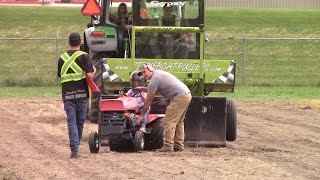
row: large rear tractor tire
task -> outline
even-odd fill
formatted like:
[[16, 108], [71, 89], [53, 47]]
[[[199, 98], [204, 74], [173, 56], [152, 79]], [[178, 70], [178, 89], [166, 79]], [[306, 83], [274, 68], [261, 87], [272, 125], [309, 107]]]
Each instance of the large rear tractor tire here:
[[[99, 88], [101, 91], [103, 88], [103, 84], [102, 75], [103, 67], [102, 69], [103, 63], [103, 54], [100, 52], [96, 52], [90, 51], [90, 55], [92, 60], [93, 66], [95, 66], [96, 70], [96, 72], [93, 77], [93, 79], [95, 83]], [[91, 96], [91, 106], [89, 116], [90, 121], [97, 124], [99, 116], [99, 106], [100, 94], [98, 93], [92, 93]]]
[[89, 143], [89, 148], [91, 153], [97, 153], [99, 152], [100, 144], [99, 137], [97, 133], [95, 132], [91, 132], [89, 136], [88, 145]]
[[237, 137], [237, 113], [235, 100], [228, 100], [227, 98], [227, 109], [226, 122], [226, 140], [229, 141], [235, 141]]

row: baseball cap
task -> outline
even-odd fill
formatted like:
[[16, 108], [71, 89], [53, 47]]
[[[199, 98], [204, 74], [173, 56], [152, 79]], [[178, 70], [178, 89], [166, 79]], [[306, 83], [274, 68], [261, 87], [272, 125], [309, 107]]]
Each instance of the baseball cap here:
[[139, 72], [143, 72], [147, 69], [147, 65], [146, 64], [142, 64], [139, 68]]
[[147, 70], [151, 72], [155, 71], [154, 70], [154, 69], [150, 64], [144, 63], [146, 64], [142, 64], [139, 69], [139, 74], [137, 75], [142, 75], [143, 72], [144, 74], [145, 70]]

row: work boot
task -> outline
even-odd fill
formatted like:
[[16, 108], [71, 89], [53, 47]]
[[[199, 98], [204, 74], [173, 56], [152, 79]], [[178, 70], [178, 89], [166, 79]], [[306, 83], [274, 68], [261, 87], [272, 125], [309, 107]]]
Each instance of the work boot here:
[[160, 149], [155, 149], [156, 152], [173, 152], [173, 149], [169, 147], [163, 147]]
[[70, 158], [79, 158], [80, 156], [78, 152], [72, 152], [70, 156]]
[[184, 148], [174, 148], [174, 152], [180, 152], [184, 150]]

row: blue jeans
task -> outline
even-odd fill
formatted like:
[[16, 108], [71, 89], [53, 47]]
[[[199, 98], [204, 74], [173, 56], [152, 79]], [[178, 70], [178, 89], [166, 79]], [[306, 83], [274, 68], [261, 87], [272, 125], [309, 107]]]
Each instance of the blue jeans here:
[[[145, 114], [142, 119], [140, 124], [142, 125], [146, 125], [147, 121], [147, 117], [150, 111], [150, 108]], [[139, 107], [139, 112], [141, 115], [141, 112], [143, 108], [142, 106], [140, 109]]]
[[82, 137], [83, 128], [87, 113], [87, 99], [79, 99], [81, 100], [65, 101], [64, 104], [64, 110], [66, 111], [67, 117], [67, 121], [69, 137], [71, 152], [76, 153], [79, 151], [79, 147], [80, 141]]

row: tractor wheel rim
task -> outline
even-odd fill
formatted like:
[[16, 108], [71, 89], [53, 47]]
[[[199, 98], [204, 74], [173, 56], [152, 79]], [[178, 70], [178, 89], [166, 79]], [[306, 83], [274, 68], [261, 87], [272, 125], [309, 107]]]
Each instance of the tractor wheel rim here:
[[99, 142], [98, 138], [95, 138], [95, 145], [97, 149], [99, 146]]

